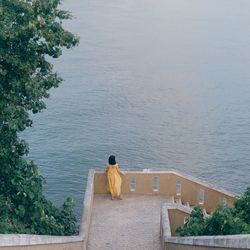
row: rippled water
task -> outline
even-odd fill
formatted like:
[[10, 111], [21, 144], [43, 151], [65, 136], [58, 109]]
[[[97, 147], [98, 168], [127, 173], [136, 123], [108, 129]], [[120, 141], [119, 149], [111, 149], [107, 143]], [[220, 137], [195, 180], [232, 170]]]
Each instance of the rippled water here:
[[46, 195], [60, 205], [67, 196], [73, 196], [77, 201], [77, 213], [79, 217], [88, 170], [92, 168], [103, 169], [109, 155], [115, 154], [122, 168], [177, 169], [234, 192], [242, 192], [250, 183], [250, 69], [250, 34], [249, 30], [250, 18], [250, 1], [245, 0], [82, 0], [64, 0], [64, 8], [73, 12], [75, 19], [65, 24], [68, 28], [82, 37], [79, 47], [66, 52], [56, 63], [55, 68], [65, 80], [59, 88], [51, 91], [51, 97], [47, 102], [48, 109], [34, 117], [34, 128], [27, 130], [24, 135], [30, 146], [30, 158], [34, 159], [47, 179]]

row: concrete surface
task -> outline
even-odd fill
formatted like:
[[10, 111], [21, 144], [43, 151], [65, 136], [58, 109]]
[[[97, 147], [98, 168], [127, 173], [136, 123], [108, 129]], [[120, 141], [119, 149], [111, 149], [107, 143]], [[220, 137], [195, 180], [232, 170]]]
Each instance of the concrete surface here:
[[88, 250], [136, 250], [161, 250], [160, 229], [160, 220], [161, 204], [164, 202], [171, 202], [171, 200], [165, 196], [155, 195], [124, 195], [122, 200], [111, 200], [109, 195], [104, 194], [94, 195], [92, 215], [92, 218], [87, 246]]

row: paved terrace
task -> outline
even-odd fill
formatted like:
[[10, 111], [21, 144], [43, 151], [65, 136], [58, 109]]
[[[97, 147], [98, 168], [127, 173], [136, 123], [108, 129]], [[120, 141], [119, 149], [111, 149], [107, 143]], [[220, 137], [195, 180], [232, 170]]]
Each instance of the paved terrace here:
[[90, 232], [87, 247], [88, 250], [133, 250], [161, 250], [160, 233], [160, 218], [161, 204], [164, 202], [171, 202], [171, 199], [161, 195], [124, 195], [122, 200], [111, 200], [110, 195], [104, 194], [99, 194], [94, 196], [92, 215], [92, 219], [90, 227]]

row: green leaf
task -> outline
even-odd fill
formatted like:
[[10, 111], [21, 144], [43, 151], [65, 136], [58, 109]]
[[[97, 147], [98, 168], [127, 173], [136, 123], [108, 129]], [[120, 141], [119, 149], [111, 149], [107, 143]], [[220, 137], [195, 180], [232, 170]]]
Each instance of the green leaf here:
[[29, 149], [27, 143], [19, 138], [20, 133], [32, 125], [31, 112], [37, 113], [46, 108], [45, 99], [49, 97], [49, 89], [58, 87], [62, 80], [53, 70], [53, 65], [48, 61], [49, 57], [60, 57], [63, 48], [71, 48], [78, 44], [79, 38], [63, 28], [61, 21], [72, 17], [69, 13], [59, 9], [60, 0], [3, 0], [1, 4], [0, 14], [5, 13], [1, 15], [0, 30], [0, 145], [0, 160], [1, 164], [0, 173], [0, 233], [29, 233], [63, 235], [75, 234], [76, 230], [75, 217], [72, 210], [73, 200], [67, 200], [61, 208], [57, 208], [43, 196], [43, 186], [46, 182], [34, 162], [26, 160]]

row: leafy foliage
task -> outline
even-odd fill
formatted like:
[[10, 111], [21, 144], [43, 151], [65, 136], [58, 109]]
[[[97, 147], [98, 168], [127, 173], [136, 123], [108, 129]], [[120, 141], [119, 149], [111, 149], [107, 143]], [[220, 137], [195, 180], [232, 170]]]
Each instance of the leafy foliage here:
[[187, 236], [210, 235], [224, 235], [241, 234], [250, 233], [250, 222], [249, 218], [250, 204], [250, 188], [248, 188], [246, 192], [239, 198], [235, 200], [234, 208], [230, 209], [223, 206], [219, 205], [217, 209], [210, 217], [204, 218], [201, 207], [195, 207], [183, 227], [177, 227], [176, 232], [183, 236]]
[[248, 187], [246, 191], [240, 198], [235, 201], [234, 206], [235, 207], [234, 211], [234, 215], [240, 218], [246, 223], [250, 225], [250, 187]]
[[188, 217], [183, 227], [178, 227], [176, 230], [176, 232], [180, 234], [182, 236], [195, 236], [202, 235], [204, 230], [204, 219], [202, 209], [201, 207], [197, 206], [196, 208], [195, 206], [191, 213], [190, 217]]
[[62, 21], [71, 17], [69, 13], [58, 9], [61, 0], [2, 0], [0, 7], [0, 120], [0, 233], [26, 233], [67, 235], [76, 233], [75, 218], [72, 212], [73, 200], [68, 198], [61, 208], [57, 208], [45, 198], [42, 192], [45, 181], [34, 162], [25, 160], [25, 157], [28, 153], [28, 146], [26, 142], [19, 138], [19, 133], [31, 126], [30, 112], [37, 113], [46, 107], [43, 99], [50, 97], [48, 91], [52, 88], [58, 87], [62, 80], [53, 70], [53, 65], [47, 61], [47, 57], [58, 58], [62, 53], [62, 47], [70, 48], [78, 44], [78, 37], [62, 28]]
[[205, 226], [204, 235], [228, 235], [237, 234], [248, 233], [248, 228], [247, 224], [238, 217], [233, 216], [233, 210], [220, 205], [217, 209], [212, 215], [212, 216], [208, 217], [205, 222]]

